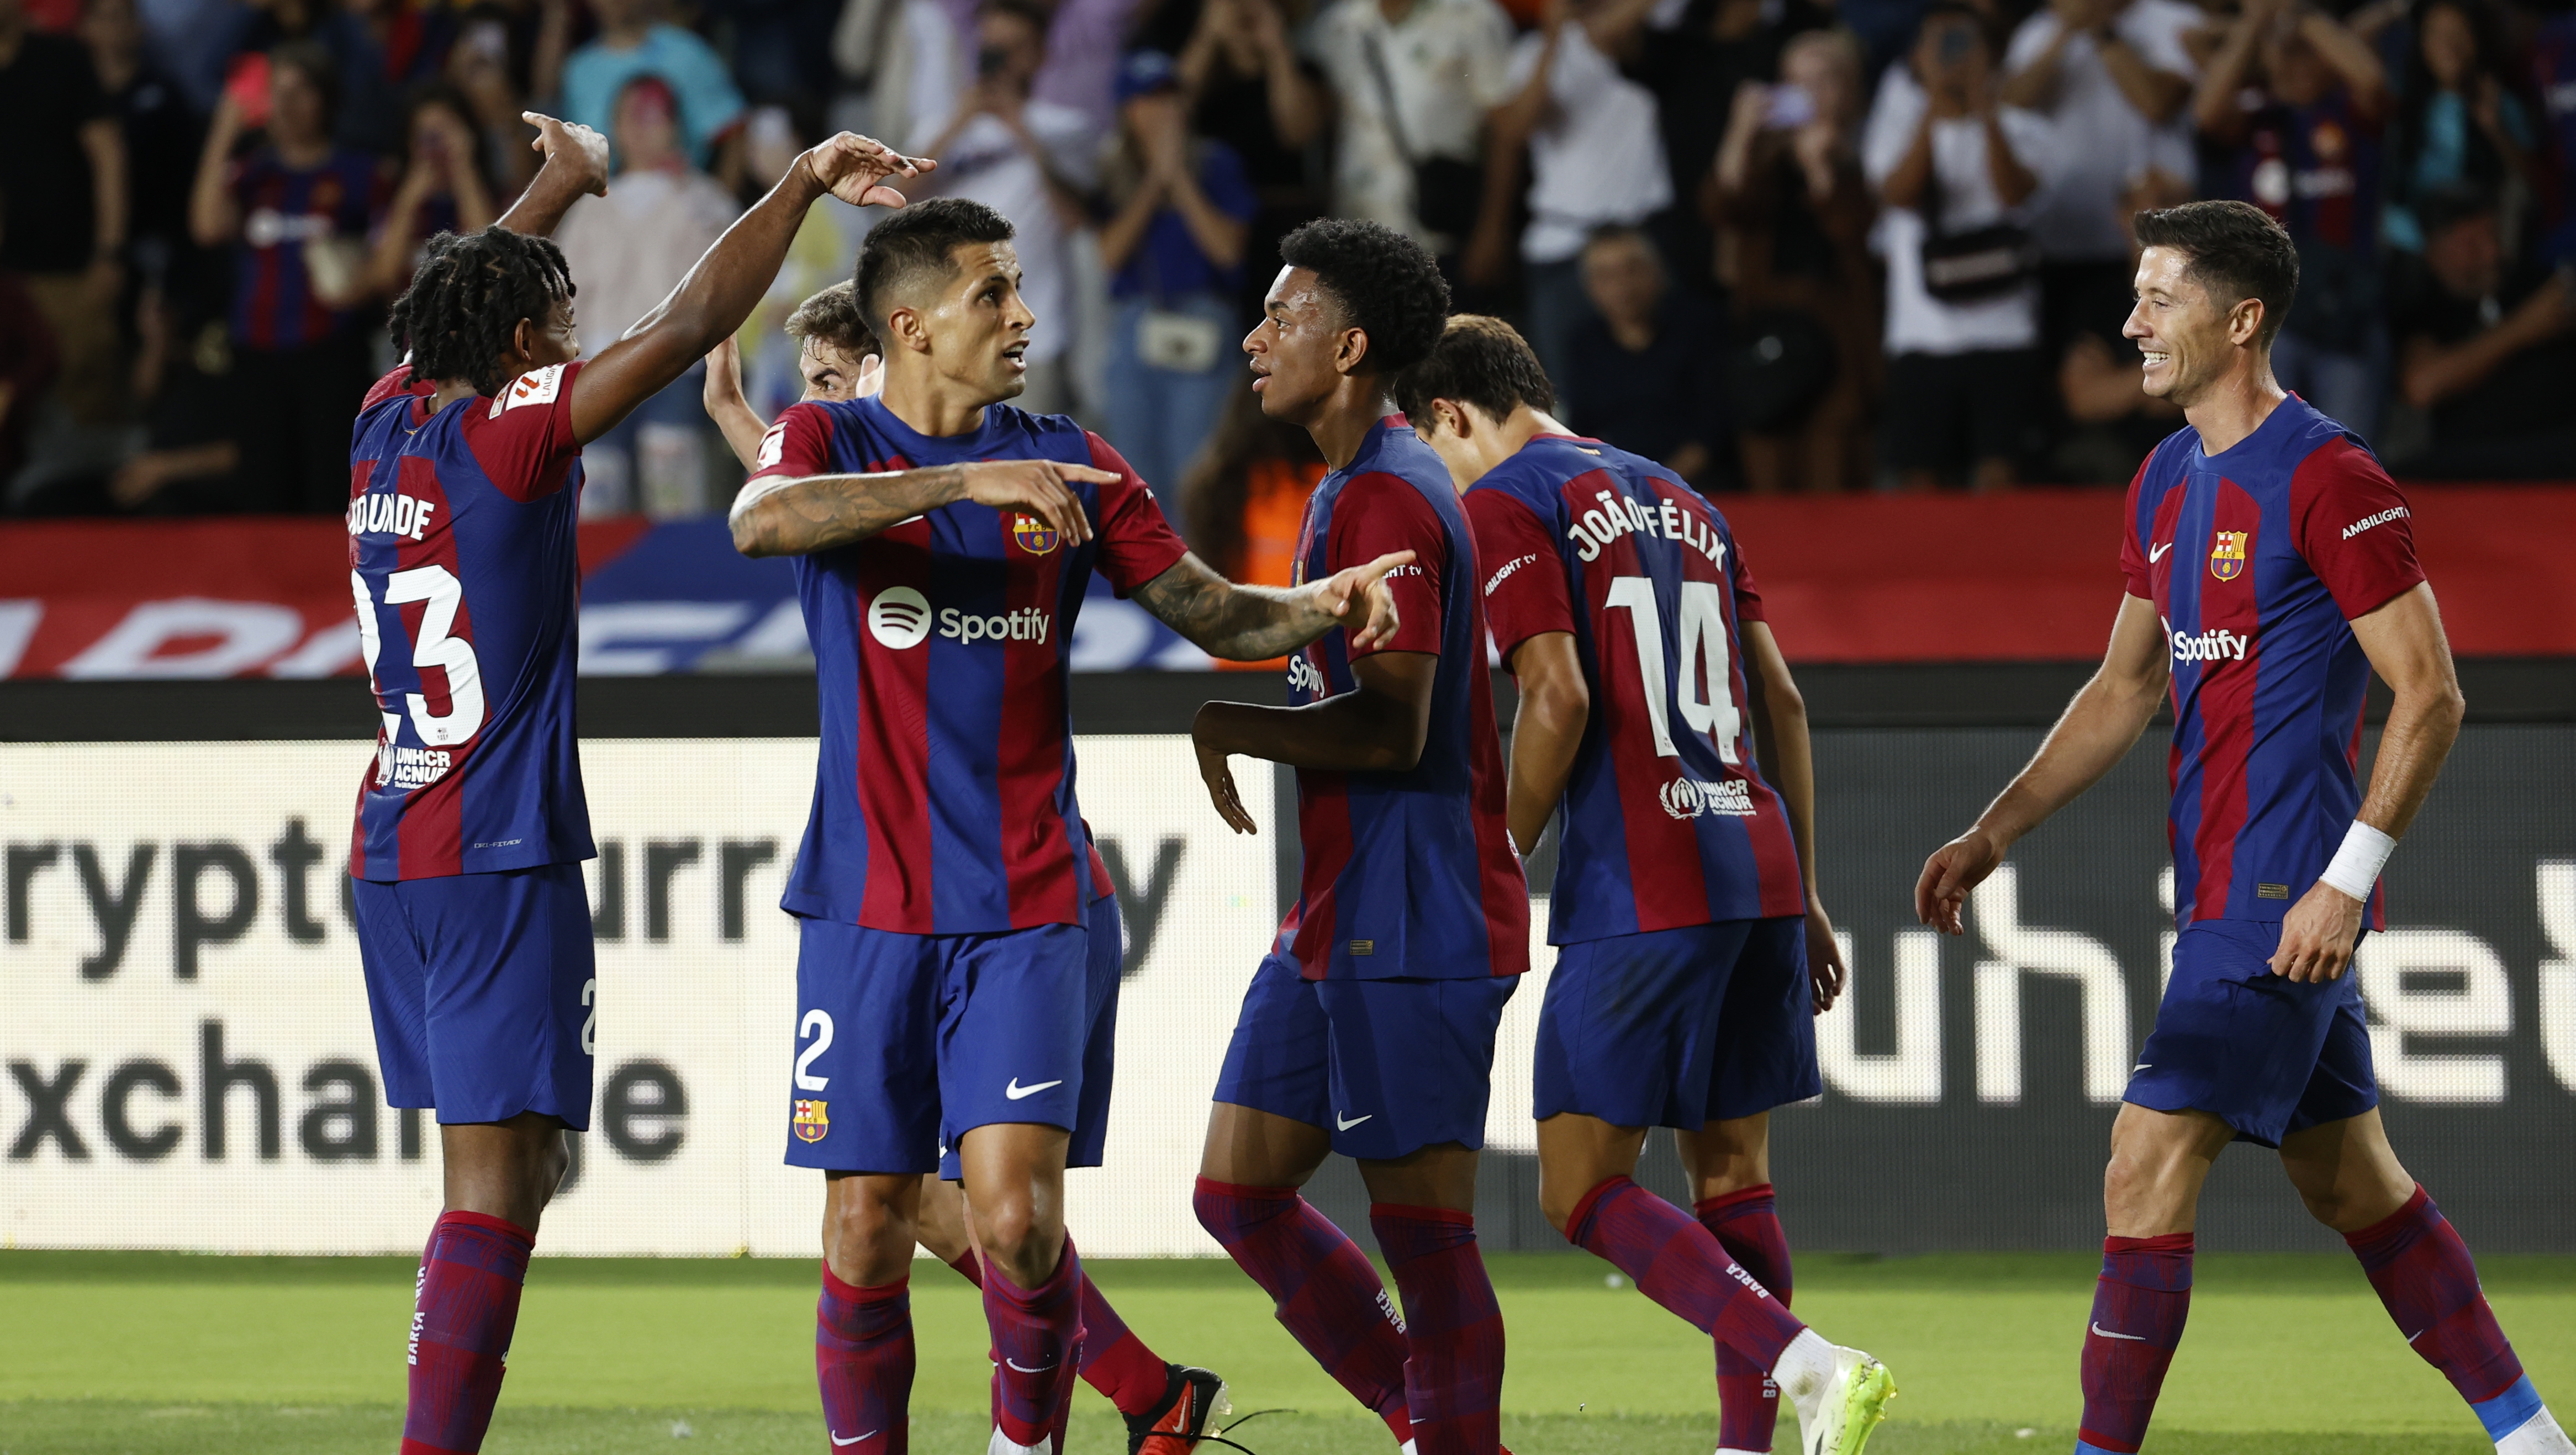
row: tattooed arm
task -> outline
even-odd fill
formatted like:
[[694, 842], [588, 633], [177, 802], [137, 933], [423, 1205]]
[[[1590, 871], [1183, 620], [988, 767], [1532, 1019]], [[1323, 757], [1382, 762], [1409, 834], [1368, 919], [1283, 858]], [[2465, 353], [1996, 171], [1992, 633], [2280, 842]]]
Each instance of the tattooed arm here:
[[1400, 623], [1384, 578], [1388, 572], [1415, 559], [1412, 551], [1399, 551], [1340, 572], [1323, 581], [1289, 589], [1242, 585], [1224, 579], [1192, 552], [1137, 590], [1133, 598], [1148, 612], [1211, 655], [1230, 660], [1259, 661], [1301, 648], [1337, 626], [1353, 626], [1352, 647], [1363, 652], [1392, 638]]
[[1093, 530], [1072, 482], [1108, 483], [1121, 478], [1112, 472], [1067, 463], [1023, 460], [978, 462], [884, 473], [757, 478], [744, 485], [728, 515], [736, 550], [751, 557], [813, 553], [862, 540], [913, 517], [960, 500], [1014, 508], [1043, 519], [1074, 546], [1090, 539]]

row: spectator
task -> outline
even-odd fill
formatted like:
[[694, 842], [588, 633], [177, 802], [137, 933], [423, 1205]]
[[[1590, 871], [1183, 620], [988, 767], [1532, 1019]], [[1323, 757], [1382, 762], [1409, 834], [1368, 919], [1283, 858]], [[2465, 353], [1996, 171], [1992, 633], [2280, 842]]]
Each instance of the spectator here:
[[1257, 200], [1246, 243], [1247, 266], [1239, 305], [1245, 317], [1258, 313], [1262, 295], [1276, 271], [1278, 242], [1297, 226], [1323, 214], [1324, 195], [1308, 167], [1309, 150], [1325, 133], [1330, 104], [1320, 69], [1295, 53], [1278, 0], [1205, 0], [1177, 57], [1183, 91], [1191, 100], [1194, 131], [1230, 148], [1241, 160]]
[[[1308, 433], [1297, 426], [1268, 418], [1246, 374], [1239, 374], [1215, 434], [1188, 470], [1181, 494], [1191, 546], [1228, 578], [1248, 585], [1294, 586], [1297, 549], [1308, 499], [1329, 470]], [[1286, 665], [1284, 657], [1260, 662], [1212, 661], [1219, 670], [1275, 670]]]
[[[2180, 407], [2144, 392], [2139, 348], [2124, 335], [2125, 317], [2108, 327], [2096, 318], [2082, 318], [2056, 355], [2059, 402], [2068, 426], [2054, 445], [2052, 464], [2054, 477], [2068, 483], [2126, 485], [2147, 453], [2180, 425]], [[2192, 199], [2192, 187], [2178, 174], [2152, 168], [2130, 183], [2116, 206], [2134, 258], [2134, 217], [2138, 212], [2171, 207]]]
[[1131, 22], [1139, 0], [1054, 0], [1041, 6], [1049, 14], [1044, 34], [1044, 61], [1030, 83], [1031, 98], [1081, 113], [1095, 138], [1110, 133], [1116, 125], [1118, 106], [1116, 91]]
[[[617, 169], [605, 197], [583, 197], [567, 212], [554, 237], [581, 292], [577, 316], [582, 354], [595, 357], [663, 301], [739, 213], [733, 197], [720, 183], [690, 165], [678, 98], [658, 75], [633, 76], [614, 100], [611, 135]], [[585, 452], [585, 515], [639, 510], [657, 517], [689, 516], [706, 510], [707, 454], [701, 400], [703, 377], [695, 367], [648, 400]]]
[[1646, 88], [1621, 74], [1598, 43], [1593, 18], [1609, 16], [1624, 0], [1549, 0], [1542, 28], [1518, 40], [1507, 79], [1513, 94], [1492, 114], [1491, 145], [1510, 148], [1528, 145], [1532, 175], [1527, 204], [1531, 217], [1520, 238], [1520, 256], [1526, 268], [1527, 339], [1553, 381], [1568, 379], [1572, 333], [1590, 314], [1580, 259], [1587, 236], [1605, 226], [1633, 227], [1669, 207], [1675, 197], [1656, 126], [1654, 97]]
[[2454, 183], [2421, 195], [2417, 210], [2427, 234], [2419, 266], [2405, 268], [2395, 315], [2401, 390], [2408, 403], [2429, 414], [2430, 446], [2404, 466], [2410, 475], [2435, 479], [2531, 480], [2576, 478], [2576, 422], [2569, 409], [2569, 381], [2576, 378], [2576, 289], [2571, 289], [2568, 267], [2531, 263], [2509, 269], [2494, 197]]
[[[2533, 189], [2546, 184], [2531, 119], [2509, 83], [2497, 16], [2480, 0], [2416, 0], [2410, 48], [2388, 142], [2388, 201], [2381, 218], [2382, 238], [2390, 249], [2413, 253], [2424, 249], [2423, 229], [2413, 210], [2416, 202], [2433, 190], [2462, 182], [2494, 193], [2516, 217]], [[2506, 237], [2515, 238], [2520, 230], [2508, 227]]]
[[[511, 28], [507, 12], [488, 4], [469, 11], [450, 52], [445, 78], [463, 92], [470, 105], [481, 171], [495, 183], [500, 195], [516, 196], [535, 175], [539, 158], [530, 144], [535, 132], [521, 118], [527, 105], [514, 68]], [[565, 7], [558, 3], [548, 13], [561, 14]]]
[[1037, 319], [1026, 353], [1026, 387], [1015, 403], [1036, 413], [1062, 412], [1072, 401], [1066, 360], [1075, 322], [1070, 237], [1086, 219], [1084, 197], [1090, 188], [1096, 134], [1080, 110], [1031, 96], [1033, 80], [1045, 63], [1048, 14], [1035, 0], [988, 0], [977, 21], [976, 78], [949, 117], [907, 150], [941, 162], [928, 182], [937, 192], [980, 200], [1014, 223], [1022, 294]]
[[422, 91], [412, 105], [408, 125], [408, 158], [385, 219], [379, 229], [370, 267], [372, 291], [390, 298], [407, 287], [428, 239], [440, 232], [474, 232], [493, 223], [499, 212], [481, 168], [470, 104], [460, 90], [442, 83]]
[[77, 425], [99, 427], [114, 423], [120, 408], [115, 310], [122, 283], [128, 219], [125, 151], [112, 102], [101, 89], [86, 48], [76, 39], [31, 30], [22, 0], [0, 0], [0, 195], [15, 204], [0, 244], [0, 268], [14, 274], [53, 332], [60, 363], [53, 394]]
[[[598, 34], [561, 63], [560, 91], [563, 119], [607, 132], [613, 129], [615, 109], [632, 82], [641, 76], [657, 77], [676, 99], [682, 132], [682, 161], [726, 176], [738, 172], [737, 127], [746, 105], [722, 59], [703, 39], [664, 18], [661, 0], [589, 0], [599, 25]], [[540, 73], [537, 89], [541, 94], [552, 89]]]
[[1099, 245], [1115, 308], [1108, 353], [1107, 414], [1120, 450], [1149, 486], [1176, 493], [1182, 472], [1204, 443], [1242, 366], [1235, 345], [1243, 329], [1232, 298], [1239, 286], [1248, 223], [1256, 204], [1240, 158], [1221, 142], [1192, 137], [1172, 58], [1154, 50], [1130, 54], [1120, 80], [1122, 132], [1106, 178], [1110, 216], [1101, 228]]
[[197, 124], [178, 85], [146, 52], [134, 0], [88, 0], [81, 33], [115, 117], [125, 153], [126, 215], [133, 267], [149, 285], [162, 285], [189, 249], [187, 200], [197, 158]]
[[1945, 477], [1962, 476], [1979, 491], [2009, 487], [2028, 449], [2041, 389], [2036, 261], [2024, 226], [2053, 159], [2047, 122], [2028, 112], [1998, 105], [1984, 16], [1956, 0], [1936, 0], [1925, 12], [1907, 68], [1891, 68], [1873, 108], [1863, 146], [1864, 166], [1886, 206], [1880, 239], [1886, 255], [1886, 404], [1880, 434], [1882, 460], [1908, 489], [1928, 489]]
[[1783, 51], [1780, 86], [1749, 83], [1736, 90], [1733, 119], [1707, 187], [1736, 312], [1729, 391], [1745, 483], [1755, 492], [1830, 492], [1866, 486], [1870, 466], [1865, 438], [1880, 369], [1878, 271], [1866, 249], [1877, 206], [1861, 169], [1857, 140], [1861, 87], [1859, 47], [1846, 32], [1801, 33]]
[[[246, 503], [264, 510], [339, 512], [348, 495], [347, 429], [368, 382], [369, 346], [350, 311], [367, 293], [365, 239], [383, 207], [385, 189], [373, 158], [332, 143], [332, 108], [338, 71], [325, 51], [307, 42], [282, 46], [269, 57], [267, 96], [259, 112], [247, 112], [232, 89], [219, 102], [201, 158], [189, 206], [192, 237], [202, 248], [231, 247], [233, 259], [231, 334], [234, 379], [246, 406], [239, 417], [243, 473], [255, 493]], [[236, 161], [235, 142], [264, 121], [265, 139]]]
[[1332, 212], [1369, 219], [1406, 232], [1453, 267], [1484, 218], [1484, 173], [1479, 138], [1485, 116], [1508, 95], [1511, 23], [1492, 0], [1336, 0], [1315, 20], [1314, 47], [1340, 104], [1342, 120], [1333, 170]]
[[[31, 408], [55, 379], [60, 359], [52, 329], [34, 299], [13, 271], [0, 270], [0, 504], [8, 503], [6, 486], [26, 460], [27, 422]], [[6, 238], [6, 206], [0, 206], [0, 243]]]
[[2385, 110], [2384, 71], [2370, 47], [2334, 18], [2290, 0], [2251, 0], [2202, 78], [2193, 104], [2199, 129], [2226, 154], [2229, 195], [2261, 207], [2281, 221], [2297, 245], [2301, 269], [2298, 292], [2272, 351], [2278, 383], [2365, 437], [2375, 428], [2385, 369], [2384, 286], [2378, 260], [2377, 216], [2381, 185], [2381, 119]]
[[2202, 11], [2182, 0], [2053, 0], [2018, 26], [2006, 56], [2002, 103], [2044, 116], [2056, 131], [2051, 144], [2060, 164], [2030, 222], [2042, 259], [2042, 347], [2055, 356], [2076, 332], [2116, 335], [2132, 304], [2132, 261], [2120, 213], [2121, 193], [2150, 169], [2185, 176], [2193, 166], [2192, 129], [2187, 107], [2198, 70], [2183, 41], [2202, 24]]
[[1653, 241], [1635, 226], [1610, 226], [1595, 232], [1577, 258], [1592, 313], [1572, 329], [1564, 378], [1568, 421], [1591, 437], [1661, 462], [1695, 485], [1714, 486], [1724, 431], [1718, 339], [1724, 334], [1714, 307], [1693, 293], [1672, 288]]
[[2529, 79], [2537, 94], [2546, 99], [2544, 118], [2548, 133], [2550, 167], [2540, 191], [2547, 206], [2543, 214], [2543, 251], [2552, 262], [2576, 258], [2576, 10], [2565, 10], [2543, 18], [2531, 42]]

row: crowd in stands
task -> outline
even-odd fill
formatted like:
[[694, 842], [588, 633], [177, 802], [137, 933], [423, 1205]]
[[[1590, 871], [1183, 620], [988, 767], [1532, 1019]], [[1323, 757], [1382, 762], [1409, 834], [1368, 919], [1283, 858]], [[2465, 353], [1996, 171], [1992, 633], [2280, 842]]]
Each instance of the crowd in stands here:
[[[1574, 427], [1665, 460], [1710, 491], [1996, 490], [2027, 483], [2119, 485], [2178, 415], [2141, 392], [2129, 315], [2133, 211], [2196, 197], [2240, 197], [2279, 217], [2298, 244], [2304, 279], [2274, 357], [2280, 380], [2366, 436], [2403, 478], [2491, 480], [2576, 476], [2576, 16], [2553, 0], [2123, 0], [1483, 0], [0, 0], [0, 514], [336, 512], [346, 499], [346, 429], [367, 381], [396, 361], [381, 320], [430, 235], [488, 225], [532, 175], [530, 107], [599, 128], [613, 140], [615, 180], [562, 224], [587, 350], [633, 325], [810, 139], [846, 127], [942, 162], [921, 188], [979, 198], [1013, 218], [1036, 328], [1026, 406], [1074, 412], [1111, 436], [1220, 564], [1256, 579], [1284, 574], [1299, 507], [1322, 462], [1253, 406], [1238, 351], [1289, 228], [1331, 212], [1403, 228], [1438, 254], [1461, 306], [1512, 317], [1555, 377]], [[586, 513], [719, 511], [739, 478], [685, 378], [590, 450]], [[846, 272], [868, 218], [834, 201], [817, 209], [741, 347], [748, 397], [767, 416], [799, 389], [787, 312]]]

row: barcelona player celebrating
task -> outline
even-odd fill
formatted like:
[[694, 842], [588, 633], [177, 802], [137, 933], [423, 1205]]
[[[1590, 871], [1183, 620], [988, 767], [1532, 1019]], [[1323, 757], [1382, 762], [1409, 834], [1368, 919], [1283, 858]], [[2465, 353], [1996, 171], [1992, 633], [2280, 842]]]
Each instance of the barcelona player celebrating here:
[[[1525, 340], [1497, 318], [1453, 317], [1429, 358], [1400, 376], [1395, 396], [1418, 433], [1444, 460], [1473, 523], [1494, 639], [1522, 694], [1511, 750], [1510, 828], [1523, 853], [1563, 814], [1550, 937], [1561, 948], [1539, 1021], [1535, 1094], [1542, 1208], [1559, 1232], [1627, 1272], [1641, 1290], [1717, 1340], [1722, 1455], [1770, 1451], [1780, 1392], [1798, 1407], [1807, 1452], [1860, 1451], [1894, 1390], [1886, 1370], [1863, 1353], [1834, 1347], [1787, 1313], [1791, 1270], [1768, 1176], [1768, 1111], [1820, 1093], [1812, 1019], [1839, 993], [1843, 967], [1814, 879], [1812, 762], [1803, 707], [1728, 521], [1666, 467], [1569, 432], [1548, 414], [1554, 391]], [[1698, 1221], [1633, 1182], [1647, 1126], [1672, 1126], [1695, 1193]]]
[[853, 279], [860, 310], [886, 353], [881, 394], [791, 406], [764, 438], [732, 519], [736, 545], [749, 555], [793, 554], [821, 686], [821, 755], [814, 806], [783, 904], [800, 921], [799, 1012], [788, 1161], [826, 1173], [824, 1292], [817, 1338], [840, 1365], [822, 1381], [832, 1443], [864, 1455], [905, 1450], [913, 1353], [907, 1284], [925, 1176], [953, 1149], [983, 1263], [984, 1304], [996, 1356], [992, 1455], [1038, 1455], [1059, 1439], [1083, 1332], [1080, 1261], [1063, 1228], [1063, 1173], [1070, 1160], [1098, 1160], [1085, 1120], [1093, 857], [1078, 805], [1067, 698], [1068, 645], [1093, 571], [1207, 652], [1247, 661], [1278, 655], [1346, 624], [1363, 643], [1388, 637], [1400, 624], [1382, 577], [1408, 559], [1399, 552], [1287, 591], [1233, 586], [1188, 553], [1118, 452], [1063, 416], [1032, 416], [1005, 403], [1023, 389], [1033, 316], [1021, 298], [1012, 224], [982, 203], [946, 197], [909, 207], [871, 230]]
[[[2398, 1161], [2382, 1128], [2363, 1007], [2349, 968], [2362, 934], [2383, 922], [2379, 872], [2425, 800], [2456, 736], [2463, 705], [2433, 594], [2414, 552], [2408, 505], [2360, 439], [2275, 383], [2269, 351], [2298, 285], [2298, 252], [2281, 225], [2244, 202], [2203, 202], [2138, 215], [2137, 303], [2124, 332], [2141, 346], [2145, 391], [2181, 405], [2188, 425], [2154, 450], [2131, 485], [2120, 554], [2127, 587], [2105, 660], [2031, 761], [1967, 832], [1929, 856], [1915, 894], [1923, 922], [1959, 934], [1962, 902], [2017, 840], [2108, 772], [2138, 738], [2169, 688], [2174, 711], [2171, 825], [2178, 930], [2169, 985], [2115, 1122], [2103, 1196], [2109, 1233], [2082, 1360], [2081, 1453], [2137, 1451], [2183, 1328], [2190, 1296], [2196, 1199], [2217, 1155], [2233, 1140], [2273, 1148], [2312, 1217], [2343, 1235], [2410, 1345], [2449, 1379], [2505, 1455], [2570, 1455], [2572, 1444], [2540, 1400], [2488, 1306], [2462, 1238]], [[2365, 795], [2356, 776], [2364, 690], [2374, 669], [2395, 695]]]

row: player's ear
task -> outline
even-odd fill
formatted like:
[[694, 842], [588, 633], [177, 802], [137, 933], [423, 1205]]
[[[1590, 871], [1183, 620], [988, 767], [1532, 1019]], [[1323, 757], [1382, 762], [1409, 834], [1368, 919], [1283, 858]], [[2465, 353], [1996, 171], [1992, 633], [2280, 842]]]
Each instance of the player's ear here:
[[2251, 343], [2258, 337], [2263, 326], [2265, 306], [2259, 298], [2249, 297], [2239, 301], [2230, 311], [2229, 328], [2231, 343], [2241, 344]]
[[1359, 371], [1368, 351], [1369, 340], [1364, 330], [1354, 326], [1344, 328], [1340, 334], [1334, 363], [1337, 373], [1348, 375]]
[[897, 348], [925, 354], [930, 351], [930, 342], [925, 320], [920, 310], [907, 306], [897, 306], [886, 319], [885, 336], [894, 346], [887, 351], [889, 355]]

